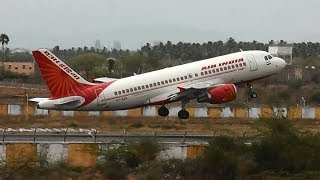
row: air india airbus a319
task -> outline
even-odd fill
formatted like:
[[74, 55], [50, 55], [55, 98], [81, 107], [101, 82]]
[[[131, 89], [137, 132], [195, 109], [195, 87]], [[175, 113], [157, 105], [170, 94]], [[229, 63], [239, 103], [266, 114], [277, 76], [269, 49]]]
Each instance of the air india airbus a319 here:
[[33, 51], [34, 57], [51, 94], [51, 98], [34, 98], [30, 100], [37, 102], [37, 108], [41, 109], [56, 110], [89, 111], [109, 111], [120, 110], [155, 105], [159, 105], [158, 112], [159, 116], [168, 116], [169, 112], [165, 105], [172, 102], [181, 101], [181, 109], [178, 113], [178, 118], [185, 119], [189, 118], [189, 113], [185, 108], [189, 101], [194, 99], [201, 103], [207, 103], [216, 104], [225, 103], [234, 100], [237, 94], [237, 90], [235, 85], [242, 83], [248, 84], [250, 89], [250, 95], [253, 99], [257, 97], [257, 93], [252, 91], [251, 83], [256, 80], [270, 76], [277, 73], [287, 65], [284, 60], [278, 57], [274, 57], [267, 52], [261, 51], [243, 51], [222, 56], [203, 60], [173, 67], [163, 69], [120, 79], [104, 78], [95, 79], [96, 83], [88, 82], [47, 49], [41, 49]]

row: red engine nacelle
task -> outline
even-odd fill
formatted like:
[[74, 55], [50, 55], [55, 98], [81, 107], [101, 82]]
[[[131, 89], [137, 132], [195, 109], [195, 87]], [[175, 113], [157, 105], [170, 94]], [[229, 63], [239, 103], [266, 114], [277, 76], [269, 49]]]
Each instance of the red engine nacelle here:
[[222, 84], [220, 85], [209, 89], [205, 96], [199, 97], [198, 98], [198, 102], [208, 102], [212, 104], [217, 104], [229, 102], [235, 99], [237, 94], [237, 92], [236, 88], [234, 84]]

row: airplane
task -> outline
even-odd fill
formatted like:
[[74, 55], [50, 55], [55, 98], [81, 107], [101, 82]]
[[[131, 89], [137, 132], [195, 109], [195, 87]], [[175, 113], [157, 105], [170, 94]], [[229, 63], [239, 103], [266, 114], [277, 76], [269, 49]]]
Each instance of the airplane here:
[[179, 119], [188, 119], [189, 113], [186, 109], [186, 105], [192, 100], [196, 100], [200, 103], [204, 103], [219, 104], [229, 102], [235, 99], [237, 94], [237, 90], [236, 85], [244, 83], [248, 85], [251, 98], [257, 98], [257, 93], [252, 90], [252, 83], [257, 80], [268, 77], [277, 73], [285, 67], [286, 63], [282, 58], [272, 56], [269, 52], [255, 50], [238, 52], [185, 64], [145, 73], [119, 79], [110, 78], [104, 77], [95, 79], [94, 83], [88, 82], [47, 49], [40, 49], [32, 52], [45, 82], [51, 94], [51, 98], [33, 98], [29, 100], [37, 103], [37, 109], [84, 111], [114, 111], [156, 105], [160, 106], [158, 109], [158, 115], [164, 117], [169, 115], [169, 109], [164, 105], [177, 101], [181, 101], [181, 109], [178, 113]]

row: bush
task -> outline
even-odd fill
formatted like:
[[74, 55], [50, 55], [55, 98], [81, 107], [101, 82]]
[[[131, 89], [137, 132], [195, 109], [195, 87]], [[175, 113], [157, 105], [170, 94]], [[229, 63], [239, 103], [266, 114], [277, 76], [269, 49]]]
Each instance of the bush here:
[[149, 162], [156, 159], [160, 150], [159, 144], [151, 139], [144, 139], [138, 142], [131, 142], [126, 145], [121, 145], [113, 149], [109, 149], [101, 153], [104, 158], [104, 163], [100, 164], [99, 168], [103, 173], [107, 177], [111, 179], [122, 179], [131, 171], [135, 169], [141, 165], [145, 162]]
[[159, 153], [161, 149], [159, 143], [155, 141], [152, 139], [142, 139], [141, 141], [137, 142], [133, 142], [128, 144], [128, 150], [137, 156], [141, 162], [145, 162], [155, 160]]
[[319, 152], [320, 148], [320, 135], [306, 135], [302, 137], [298, 135], [297, 131], [287, 120], [283, 119], [271, 119], [266, 122], [269, 128], [269, 133], [266, 133], [264, 138], [262, 138], [261, 142], [253, 146], [253, 155], [261, 170], [268, 170], [280, 172], [281, 171], [286, 171], [292, 173], [301, 172], [311, 170], [320, 170], [320, 162], [319, 164], [320, 156], [317, 152]]
[[316, 92], [312, 94], [310, 98], [311, 102], [313, 102], [317, 104], [320, 104], [320, 91], [316, 91]]
[[288, 82], [288, 85], [290, 89], [298, 89], [303, 86], [303, 81], [301, 80], [290, 79]]

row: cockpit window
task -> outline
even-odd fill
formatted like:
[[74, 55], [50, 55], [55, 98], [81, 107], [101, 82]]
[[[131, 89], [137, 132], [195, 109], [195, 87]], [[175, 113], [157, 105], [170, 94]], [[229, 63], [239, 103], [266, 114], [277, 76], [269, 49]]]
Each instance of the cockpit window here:
[[264, 56], [264, 58], [266, 61], [272, 59], [272, 56], [270, 55], [266, 55], [268, 56]]

